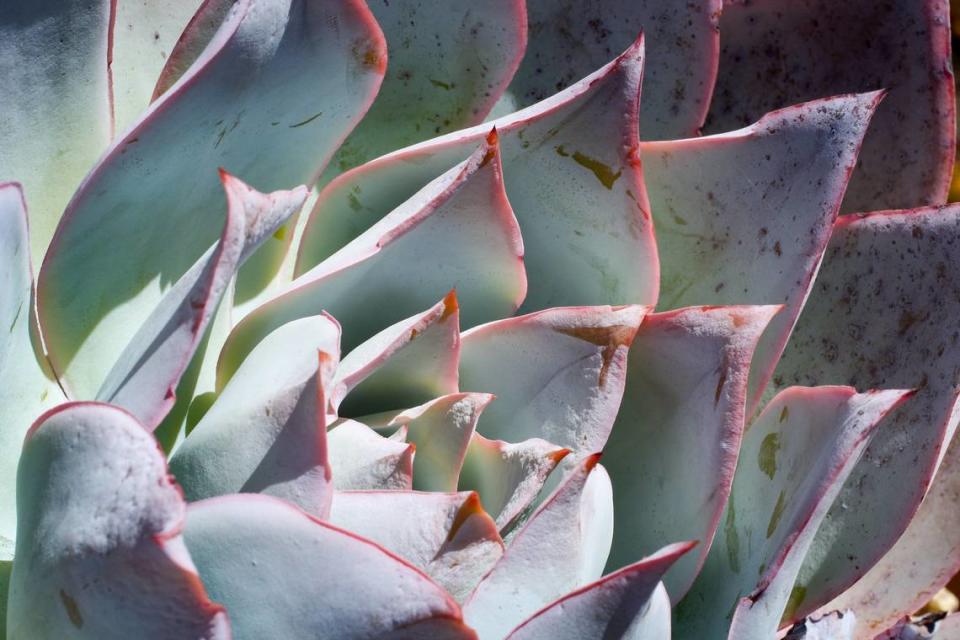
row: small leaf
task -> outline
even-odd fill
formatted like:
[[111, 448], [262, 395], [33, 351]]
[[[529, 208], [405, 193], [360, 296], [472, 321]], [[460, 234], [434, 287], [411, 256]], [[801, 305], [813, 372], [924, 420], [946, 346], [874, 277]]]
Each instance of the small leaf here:
[[364, 424], [351, 420], [343, 420], [334, 425], [327, 434], [330, 464], [332, 468], [334, 486], [337, 491], [360, 490], [412, 490], [413, 465], [415, 446], [381, 436]]

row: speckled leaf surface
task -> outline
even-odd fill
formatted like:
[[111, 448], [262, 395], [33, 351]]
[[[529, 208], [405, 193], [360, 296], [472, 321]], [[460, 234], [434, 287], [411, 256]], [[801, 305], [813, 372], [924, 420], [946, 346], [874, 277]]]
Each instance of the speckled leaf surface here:
[[812, 101], [771, 113], [745, 129], [716, 136], [644, 144], [641, 148], [661, 259], [660, 309], [672, 309], [690, 305], [785, 304], [784, 310], [772, 322], [757, 348], [748, 398], [748, 414], [753, 414], [810, 290], [837, 215], [866, 130], [882, 94], [870, 93]]
[[648, 308], [634, 305], [622, 307], [586, 307], [551, 309], [482, 325], [464, 333], [461, 346], [460, 377], [461, 388], [491, 393], [497, 397], [481, 417], [478, 429], [485, 437], [515, 442], [533, 438], [541, 438], [582, 455], [599, 452], [606, 442], [620, 406], [626, 378], [628, 349]]
[[[529, 292], [523, 308], [524, 312], [559, 306], [614, 304], [650, 304], [655, 302], [658, 282], [655, 244], [640, 164], [637, 157], [640, 83], [643, 70], [643, 43], [641, 38], [611, 62], [568, 89], [522, 111], [389, 154], [341, 176], [322, 192], [306, 226], [296, 271], [302, 274], [370, 227], [441, 172], [467, 156], [495, 124], [500, 135], [507, 192], [523, 233]], [[470, 306], [458, 288], [465, 310]]]
[[876, 391], [860, 394], [850, 387], [790, 387], [776, 396], [750, 426], [743, 441], [730, 498], [708, 557], [693, 587], [675, 611], [675, 633], [680, 637], [725, 638], [728, 623], [732, 640], [773, 637], [783, 615], [789, 618], [803, 592], [794, 587], [794, 580], [820, 524], [883, 417], [909, 394], [899, 390]]
[[506, 640], [537, 640], [543, 638], [558, 640], [662, 640], [670, 637], [670, 601], [660, 579], [669, 567], [693, 547], [696, 543], [675, 543], [662, 549], [638, 562], [625, 567], [555, 601], [528, 619], [509, 634]]
[[154, 0], [114, 0], [114, 16], [111, 25], [110, 73], [115, 133], [120, 134], [146, 109], [151, 101], [158, 78], [183, 31], [202, 2], [198, 0], [179, 0], [171, 2], [158, 2]]
[[107, 375], [96, 396], [97, 400], [110, 403], [128, 410], [149, 428], [158, 426], [176, 402], [176, 387], [199, 346], [223, 296], [244, 259], [303, 205], [307, 194], [306, 188], [262, 194], [221, 170], [221, 178], [227, 201], [226, 221], [219, 241], [200, 258], [168, 291], [137, 331]]
[[526, 512], [542, 489], [547, 479], [561, 461], [569, 454], [570, 450], [537, 438], [511, 444], [501, 440], [490, 440], [474, 433], [467, 448], [458, 483], [459, 489], [477, 491], [487, 512], [494, 516], [501, 531], [506, 531]]
[[304, 0], [243, 0], [233, 5], [221, 28], [190, 70], [139, 119], [97, 164], [69, 205], [39, 274], [38, 285], [39, 317], [54, 368], [78, 397], [91, 397], [118, 355], [165, 293], [215, 241], [223, 224], [220, 189], [215, 170], [221, 165], [265, 192], [310, 182], [367, 107], [382, 79], [383, 39], [364, 4], [356, 0], [311, 3]]
[[624, 398], [604, 454], [604, 465], [611, 475], [616, 516], [613, 545], [607, 567], [608, 571], [624, 567], [678, 538], [702, 541], [699, 548], [679, 559], [663, 579], [674, 603], [685, 595], [707, 555], [730, 491], [744, 427], [747, 384], [751, 361], [759, 339], [779, 308], [734, 306], [684, 309], [647, 315], [630, 349]]
[[884, 421], [814, 542], [812, 554], [798, 577], [807, 594], [797, 614], [813, 611], [854, 582], [894, 544], [915, 512], [958, 421], [954, 411], [960, 377], [960, 345], [956, 340], [955, 322], [960, 312], [960, 288], [950, 272], [957, 263], [960, 244], [960, 205], [941, 208], [879, 213], [861, 217], [843, 217], [836, 227], [816, 283], [773, 381], [779, 386], [818, 383], [849, 384], [857, 388], [918, 388], [918, 393]]
[[472, 492], [451, 493], [392, 491], [336, 492], [329, 520], [333, 524], [372, 541], [403, 558], [426, 573], [458, 601], [462, 601], [503, 554], [503, 544], [494, 521], [482, 508], [477, 494]]
[[480, 123], [484, 119], [515, 73], [527, 43], [526, 11], [523, 0], [409, 0], [403, 1], [373, 0], [368, 4], [386, 37], [389, 56], [383, 84], [371, 109], [338, 151], [327, 175], [332, 177], [386, 153], [441, 134]]
[[413, 485], [413, 461], [416, 447], [403, 441], [386, 438], [364, 424], [353, 420], [342, 420], [333, 426], [327, 433], [328, 457], [333, 475], [334, 488], [339, 491], [358, 490], [411, 490]]
[[720, 34], [718, 24], [723, 0], [695, 0], [684, 2], [669, 0], [527, 0], [530, 40], [522, 63], [511, 83], [504, 101], [515, 107], [525, 107], [552, 95], [599, 67], [629, 45], [640, 33], [644, 33], [649, 63], [644, 78], [643, 115], [640, 126], [641, 136], [645, 141], [696, 136], [706, 114], [717, 71]]
[[[957, 504], [960, 493], [960, 441], [953, 439], [922, 503], [902, 535], [888, 552], [848, 589], [820, 609], [824, 610], [839, 606], [853, 607], [857, 612], [857, 637], [870, 638], [899, 618], [917, 610], [930, 601], [960, 570], [960, 538], [952, 532], [960, 530], [960, 509]], [[953, 621], [948, 626], [956, 624], [952, 634], [938, 628], [937, 640], [960, 640], [960, 623]]]
[[10, 586], [7, 631], [7, 640], [104, 639], [137, 637], [146, 639], [193, 638], [204, 640], [227, 640], [231, 637], [223, 608], [213, 603], [206, 593], [181, 537], [185, 506], [153, 437], [129, 414], [112, 406], [95, 403], [71, 403], [55, 408], [40, 418], [28, 434], [18, 474], [18, 541]]
[[110, 141], [111, 129], [107, 58], [111, 0], [38, 0], [29, 2], [4, 2], [0, 9], [0, 80], [3, 86], [2, 99], [3, 125], [0, 129], [0, 181], [17, 180], [23, 184], [28, 196], [31, 212], [31, 253], [38, 263], [43, 257], [65, 206], [73, 191]]
[[[234, 640], [300, 640], [304, 638], [333, 637], [351, 640], [373, 638], [406, 639], [469, 640], [476, 637], [462, 622], [460, 609], [451, 597], [419, 570], [371, 542], [313, 518], [286, 503], [267, 496], [247, 495], [215, 498], [190, 505], [183, 536], [205, 585], [213, 598], [228, 608]], [[355, 615], [358, 600], [377, 615]]]
[[270, 334], [249, 356], [207, 412], [174, 453], [170, 465], [188, 499], [194, 500], [240, 492], [264, 493], [284, 499], [319, 517], [327, 517], [333, 489], [326, 439], [327, 427], [326, 407], [334, 372], [339, 356], [339, 326], [329, 316], [314, 316], [288, 323]]
[[889, 94], [877, 110], [844, 202], [843, 212], [863, 211], [940, 204], [946, 199], [954, 158], [954, 89], [950, 58], [949, 5], [947, 0], [855, 0], [844, 2], [828, 0], [766, 0], [758, 2], [727, 1], [720, 21], [721, 45], [717, 84], [706, 126], [708, 132], [718, 132], [744, 126], [769, 111], [802, 101], [843, 93], [889, 89]]
[[462, 466], [482, 412], [488, 407], [493, 399], [492, 394], [478, 393], [455, 393], [437, 398], [423, 405], [401, 412], [388, 423], [390, 427], [407, 427], [406, 440], [416, 447], [413, 470], [413, 488], [420, 491], [436, 491], [447, 492], [456, 490]]
[[388, 327], [351, 351], [342, 361], [336, 373], [331, 401], [333, 410], [337, 411], [338, 415], [356, 417], [409, 407], [420, 404], [439, 396], [458, 392], [457, 369], [460, 349], [459, 310], [455, 293], [451, 292], [443, 300], [424, 312]]
[[503, 556], [480, 583], [464, 604], [465, 619], [476, 629], [481, 640], [501, 638], [517, 625], [557, 598], [600, 577], [609, 547], [613, 524], [613, 516], [609, 478], [601, 465], [597, 466], [598, 454], [586, 458], [576, 465], [564, 481], [543, 503], [512, 539]]
[[31, 334], [35, 318], [33, 310], [33, 284], [26, 205], [19, 183], [0, 183], [0, 293], [0, 321], [5, 329], [0, 340], [0, 405], [3, 409], [3, 420], [0, 426], [0, 562], [12, 558], [16, 527], [16, 482], [17, 466], [24, 437], [36, 416], [62, 400], [63, 396]]
[[454, 287], [461, 309], [458, 320], [467, 327], [513, 314], [526, 295], [523, 247], [517, 223], [503, 189], [503, 179], [497, 135], [488, 129], [488, 135], [467, 160], [440, 176], [340, 251], [291, 283], [288, 288], [247, 316], [234, 330], [226, 344], [218, 366], [218, 378], [225, 379], [257, 341], [271, 329], [291, 319], [327, 310], [344, 326], [343, 347], [346, 352], [389, 325], [409, 317], [434, 304]]

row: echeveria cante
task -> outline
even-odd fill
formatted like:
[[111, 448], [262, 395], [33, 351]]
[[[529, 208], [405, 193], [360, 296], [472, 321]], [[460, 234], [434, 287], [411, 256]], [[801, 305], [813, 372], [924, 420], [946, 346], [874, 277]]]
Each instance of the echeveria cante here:
[[954, 157], [955, 109], [947, 0], [634, 0], [39, 0], [6, 0], [0, 11], [0, 314], [7, 329], [0, 344], [0, 640], [400, 638], [638, 640], [875, 639], [958, 633], [957, 617], [909, 618], [960, 569], [960, 446], [955, 442], [960, 392], [960, 206], [945, 203]]

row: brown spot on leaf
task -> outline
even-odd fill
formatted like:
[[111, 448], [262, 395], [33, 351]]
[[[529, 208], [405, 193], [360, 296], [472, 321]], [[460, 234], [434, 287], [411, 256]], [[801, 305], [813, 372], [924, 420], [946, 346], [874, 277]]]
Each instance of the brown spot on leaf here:
[[84, 621], [76, 602], [69, 594], [62, 589], [59, 592], [60, 599], [71, 623], [78, 629], [82, 628]]
[[561, 333], [583, 340], [592, 344], [602, 347], [602, 364], [598, 382], [599, 387], [605, 386], [610, 364], [619, 347], [624, 346], [630, 347], [638, 329], [627, 325], [614, 325], [605, 327], [562, 327], [555, 329]]

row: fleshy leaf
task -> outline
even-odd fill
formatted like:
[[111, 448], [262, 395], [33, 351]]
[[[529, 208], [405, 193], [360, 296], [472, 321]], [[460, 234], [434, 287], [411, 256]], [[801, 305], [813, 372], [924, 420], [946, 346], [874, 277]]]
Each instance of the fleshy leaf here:
[[0, 77], [3, 123], [0, 131], [0, 181], [17, 179], [22, 182], [30, 201], [31, 225], [30, 252], [38, 262], [42, 260], [64, 208], [73, 191], [109, 142], [111, 133], [108, 69], [108, 34], [112, 0], [36, 0], [17, 2], [5, 0], [0, 7]]
[[[306, 226], [296, 271], [303, 274], [376, 223], [435, 176], [467, 156], [495, 124], [500, 135], [507, 192], [523, 233], [529, 289], [524, 312], [559, 306], [615, 304], [652, 304], [656, 301], [658, 278], [655, 242], [638, 154], [639, 87], [643, 69], [643, 43], [641, 38], [616, 59], [568, 89], [536, 105], [489, 123], [454, 133], [389, 154], [338, 177], [322, 192]], [[472, 307], [458, 286], [464, 309]]]
[[[857, 607], [857, 637], [871, 637], [901, 617], [918, 610], [932, 599], [960, 570], [960, 538], [955, 533], [960, 530], [960, 509], [957, 504], [960, 488], [960, 439], [953, 438], [929, 490], [903, 534], [889, 551], [858, 581], [821, 609], [826, 610], [837, 605]], [[952, 614], [937, 627], [937, 640], [960, 640], [960, 614]]]
[[227, 640], [230, 636], [225, 611], [208, 598], [180, 534], [184, 516], [184, 503], [153, 437], [131, 415], [117, 408], [97, 403], [69, 403], [58, 407], [40, 417], [27, 435], [18, 475], [18, 536], [7, 610], [7, 640], [69, 638], [78, 640], [126, 637], [150, 639], [187, 638]]
[[327, 310], [344, 326], [343, 348], [346, 353], [385, 327], [422, 311], [456, 286], [461, 311], [460, 322], [470, 326], [512, 314], [523, 300], [526, 290], [522, 242], [515, 217], [505, 195], [497, 134], [493, 131], [467, 160], [437, 178], [347, 246], [309, 272], [294, 280], [287, 289], [246, 317], [234, 330], [226, 344], [218, 368], [218, 378], [226, 379], [256, 342], [273, 328], [293, 318]]
[[706, 115], [717, 72], [719, 41], [719, 20], [723, 0], [698, 0], [686, 2], [667, 0], [527, 0], [530, 39], [524, 59], [505, 96], [517, 107], [524, 107], [550, 96], [603, 64], [643, 32], [650, 64], [644, 76], [643, 114], [640, 130], [643, 139], [669, 139], [696, 135]]
[[4, 414], [0, 427], [0, 562], [12, 558], [16, 527], [16, 482], [17, 466], [24, 437], [37, 415], [64, 399], [62, 393], [53, 379], [34, 334], [35, 324], [32, 274], [26, 205], [19, 183], [0, 183], [0, 293], [0, 321], [6, 330], [0, 343], [0, 405]]
[[677, 537], [702, 541], [699, 551], [680, 558], [663, 579], [674, 603], [684, 596], [705, 560], [730, 491], [744, 427], [748, 373], [756, 345], [778, 307], [731, 307], [690, 308], [646, 316], [630, 350], [623, 401], [605, 451], [604, 463], [611, 476], [617, 521], [607, 570], [617, 569], [636, 561]]
[[406, 426], [406, 441], [414, 444], [416, 451], [413, 466], [413, 488], [420, 491], [437, 491], [446, 492], [455, 491], [467, 451], [481, 414], [493, 399], [493, 395], [480, 393], [457, 393], [437, 398], [421, 406], [402, 412], [390, 421], [388, 427]]
[[706, 561], [693, 587], [674, 611], [677, 637], [726, 638], [726, 625], [732, 618], [730, 638], [774, 638], [785, 610], [787, 618], [802, 594], [792, 587], [804, 557], [821, 522], [883, 417], [910, 393], [898, 390], [876, 391], [860, 394], [850, 387], [791, 387], [778, 394], [755, 420], [744, 437], [729, 502]]
[[123, 0], [114, 2], [110, 36], [110, 62], [111, 96], [113, 107], [114, 128], [117, 133], [123, 132], [149, 105], [158, 78], [166, 63], [168, 57], [194, 13], [202, 3], [198, 0], [179, 0], [175, 2], [158, 2], [154, 0]]
[[[796, 610], [799, 617], [813, 611], [850, 586], [896, 542], [915, 513], [960, 418], [955, 409], [960, 381], [960, 349], [954, 326], [960, 313], [960, 285], [953, 275], [960, 258], [960, 204], [940, 208], [878, 213], [862, 217], [843, 217], [836, 226], [815, 285], [773, 380], [776, 385], [827, 383], [848, 384], [857, 388], [918, 388], [918, 394], [888, 417], [879, 429], [818, 534], [798, 581], [807, 594]], [[911, 604], [906, 600], [883, 606], [890, 621], [911, 610], [899, 608]], [[916, 595], [928, 585], [908, 586], [903, 574], [895, 581]], [[876, 616], [853, 606], [862, 625]], [[841, 611], [849, 606], [841, 602], [830, 606]], [[957, 534], [945, 534], [955, 544], [960, 544]], [[926, 542], [916, 552], [926, 554]]]
[[[476, 636], [463, 624], [459, 607], [444, 591], [419, 570], [371, 542], [324, 523], [273, 497], [249, 494], [214, 498], [189, 505], [184, 537], [210, 595], [228, 608], [235, 638], [297, 640], [308, 638], [332, 638], [358, 640], [367, 638], [469, 640]], [[358, 605], [376, 615], [357, 615]]]
[[769, 0], [762, 2], [726, 1], [720, 22], [722, 37], [718, 78], [706, 126], [709, 132], [720, 132], [748, 124], [770, 110], [829, 95], [886, 89], [890, 91], [877, 111], [843, 204], [846, 212], [941, 204], [946, 198], [954, 161], [955, 114], [953, 76], [951, 68], [949, 6], [947, 0], [895, 0], [879, 4], [871, 0], [836, 2], [832, 0]]
[[39, 274], [38, 291], [40, 321], [53, 366], [75, 396], [91, 398], [124, 347], [170, 288], [216, 240], [222, 226], [222, 197], [214, 173], [220, 165], [265, 191], [311, 182], [368, 105], [382, 78], [383, 39], [364, 3], [357, 0], [312, 3], [305, 0], [239, 0], [232, 9], [208, 47], [177, 84], [157, 100], [97, 164], [69, 205]]
[[408, 561], [426, 573], [458, 601], [462, 601], [503, 553], [503, 544], [494, 521], [483, 510], [476, 492], [438, 493], [391, 491], [336, 492], [333, 502], [329, 523], [373, 541]]
[[523, 0], [485, 0], [481, 2], [450, 2], [446, 0], [419, 0], [412, 2], [371, 2], [370, 7], [386, 38], [389, 59], [383, 84], [372, 107], [361, 123], [340, 148], [328, 173], [332, 176], [389, 152], [437, 135], [482, 122], [516, 71], [527, 42], [526, 12]]
[[241, 492], [264, 493], [284, 499], [319, 517], [327, 517], [333, 490], [326, 438], [327, 431], [326, 402], [338, 356], [339, 326], [329, 316], [314, 316], [286, 324], [269, 335], [250, 355], [204, 416], [174, 453], [170, 465], [187, 498], [193, 500]]
[[571, 451], [540, 439], [531, 439], [517, 443], [486, 439], [475, 432], [467, 448], [458, 483], [459, 490], [477, 490], [487, 512], [494, 516], [500, 530], [505, 531], [513, 525], [532, 504], [541, 491], [548, 477]]
[[355, 417], [403, 408], [422, 403], [438, 396], [458, 392], [457, 367], [460, 349], [459, 310], [455, 293], [451, 292], [445, 299], [425, 312], [390, 326], [357, 347], [346, 356], [337, 371], [331, 406], [340, 415]]
[[600, 451], [607, 440], [623, 396], [629, 346], [648, 308], [636, 305], [623, 307], [589, 307], [552, 309], [482, 325], [465, 333], [462, 340], [460, 368], [460, 388], [493, 393], [497, 399], [482, 415], [478, 428], [484, 436], [514, 442], [539, 437], [583, 455]]
[[812, 101], [771, 113], [745, 129], [716, 136], [646, 144], [641, 147], [661, 259], [661, 294], [658, 307], [665, 310], [692, 305], [785, 304], [785, 308], [771, 324], [758, 346], [751, 376], [747, 414], [753, 415], [809, 292], [827, 243], [865, 132], [882, 93], [878, 92]]
[[627, 566], [557, 600], [525, 621], [507, 636], [507, 640], [538, 640], [544, 638], [555, 640], [662, 640], [670, 637], [670, 601], [660, 579], [675, 561], [695, 546], [694, 542], [672, 544], [634, 564]]
[[237, 0], [203, 0], [196, 8], [195, 12], [183, 29], [156, 79], [153, 95], [154, 100], [171, 88], [202, 54], [230, 13], [230, 9]]
[[227, 199], [226, 222], [219, 242], [194, 264], [165, 295], [133, 337], [111, 369], [96, 396], [97, 400], [110, 403], [128, 410], [151, 429], [160, 424], [175, 402], [175, 389], [198, 347], [222, 297], [243, 260], [255, 251], [260, 244], [303, 205], [307, 194], [306, 187], [263, 195], [222, 170], [221, 178]]
[[784, 636], [784, 640], [855, 640], [854, 631], [856, 623], [856, 618], [853, 611], [848, 610], [844, 612], [835, 611], [816, 617], [809, 617], [795, 624]]
[[415, 445], [383, 437], [366, 425], [352, 420], [342, 420], [328, 432], [328, 455], [333, 474], [334, 487], [339, 491], [358, 490], [412, 490], [413, 464]]
[[601, 575], [612, 535], [613, 517], [609, 478], [601, 466], [597, 466], [598, 454], [587, 457], [576, 466], [565, 480], [544, 502], [516, 534], [502, 557], [480, 583], [464, 604], [464, 618], [476, 629], [481, 640], [502, 638], [513, 628], [557, 598], [596, 579]]

